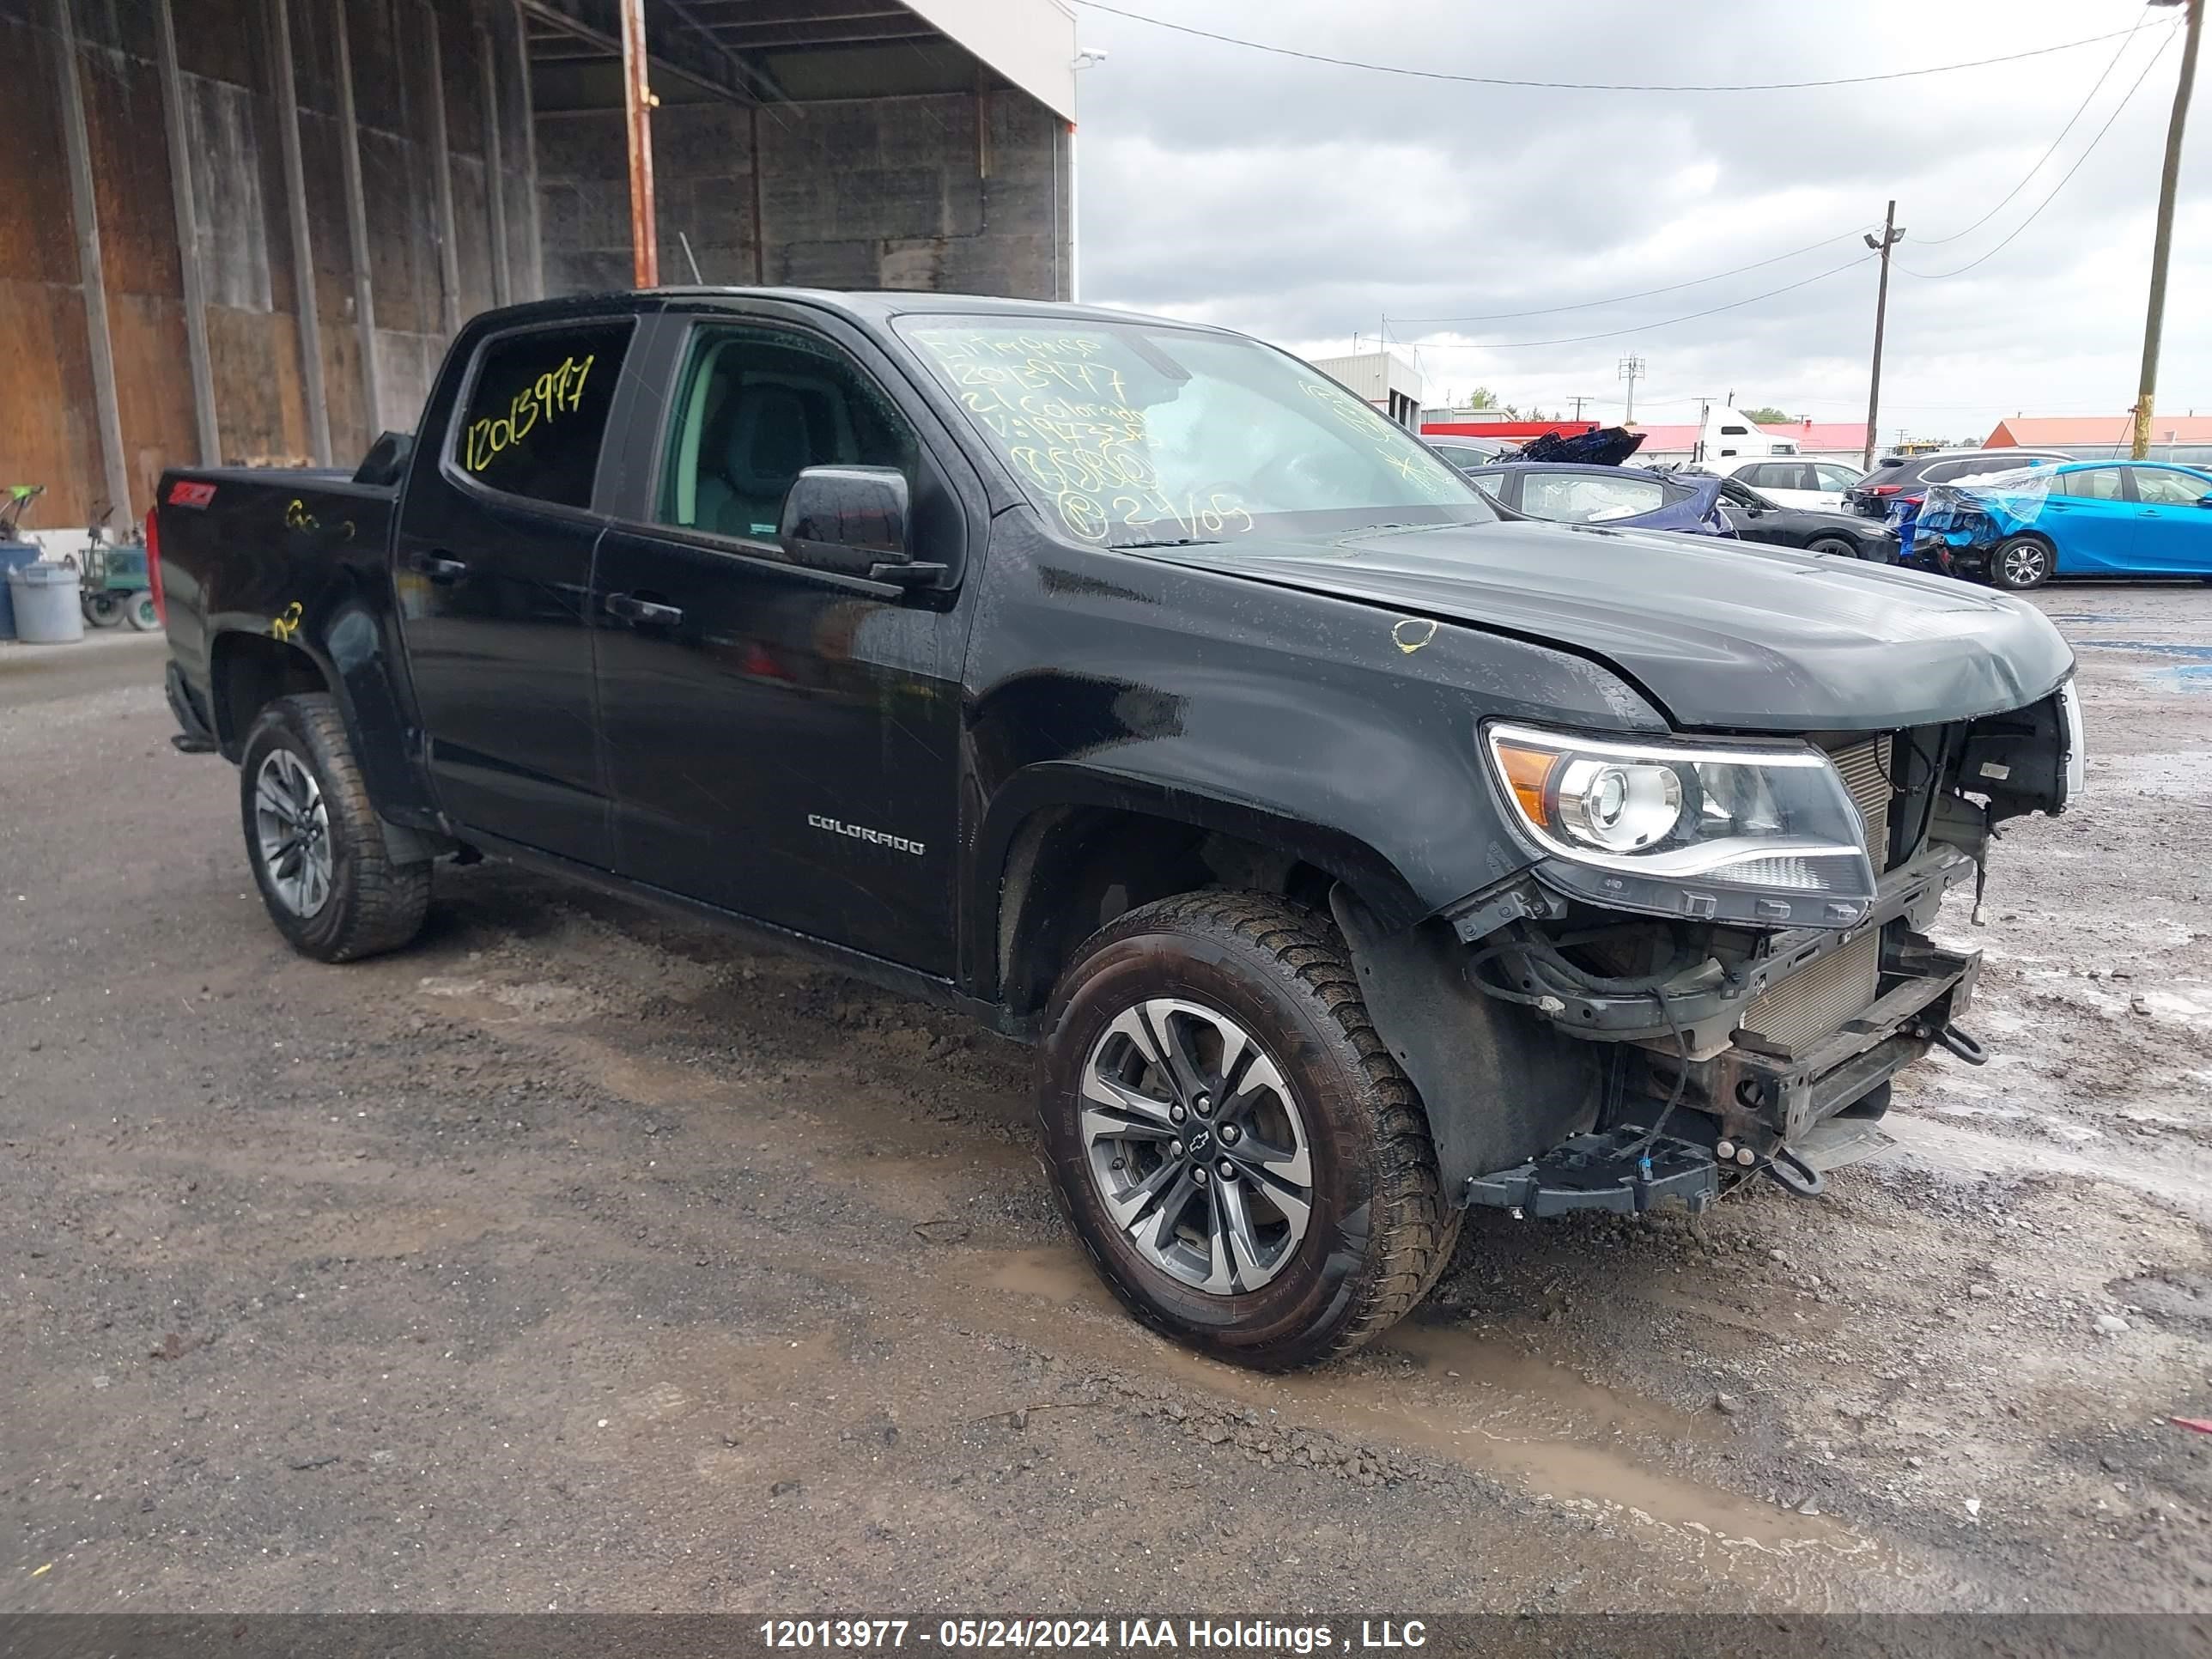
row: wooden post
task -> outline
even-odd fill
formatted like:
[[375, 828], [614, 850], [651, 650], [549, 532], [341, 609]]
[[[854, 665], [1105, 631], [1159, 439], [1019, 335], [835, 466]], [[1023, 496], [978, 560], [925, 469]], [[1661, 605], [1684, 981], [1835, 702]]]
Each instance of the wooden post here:
[[371, 261], [345, 0], [331, 0], [337, 51], [343, 162], [361, 362], [360, 376], [367, 437], [371, 443], [382, 430]]
[[71, 212], [76, 228], [102, 473], [111, 510], [126, 520], [134, 514], [122, 432], [94, 181], [70, 0], [51, 0], [66, 156], [70, 173]]
[[155, 27], [159, 75], [169, 146], [169, 167], [181, 272], [186, 340], [200, 459], [203, 465], [221, 465], [222, 455], [205, 319], [205, 283], [199, 258], [189, 132], [176, 49], [171, 0], [157, 0]]
[[658, 286], [657, 231], [655, 224], [650, 109], [657, 100], [647, 87], [648, 69], [641, 0], [620, 0], [624, 92], [635, 287], [646, 289]]
[[2205, 0], [2186, 0], [2185, 47], [2164, 154], [2141, 373], [2131, 437], [2131, 456], [2137, 460], [2148, 458], [2160, 347], [2174, 211], [2184, 135], [2197, 64]]
[[1870, 233], [1863, 237], [1868, 246], [1879, 250], [1881, 267], [1870, 376], [1869, 406], [1863, 457], [1863, 470], [1871, 472], [1875, 461], [1882, 356], [1886, 326], [1887, 293], [1893, 247], [1903, 237], [1903, 230], [1894, 223], [1895, 200], [1887, 204], [1884, 228], [1879, 244]]
[[302, 387], [307, 411], [312, 453], [318, 465], [328, 466], [332, 459], [327, 397], [320, 347], [319, 314], [311, 226], [306, 205], [304, 169], [289, 19], [289, 0], [267, 0], [274, 55], [274, 92], [287, 194], [287, 211], [295, 270], [295, 306], [302, 362]]
[[481, 75], [483, 120], [483, 140], [494, 302], [503, 307], [513, 301], [499, 101], [499, 89], [492, 38], [489, 27], [479, 22], [477, 36]]
[[515, 0], [514, 11], [524, 136], [523, 179], [526, 191], [525, 219], [527, 238], [528, 298], [542, 298], [545, 294], [543, 255], [543, 239], [535, 129], [534, 89], [532, 85], [526, 28], [520, 9], [520, 0]]
[[436, 216], [442, 295], [441, 320], [448, 338], [460, 328], [460, 285], [452, 177], [450, 141], [439, 20], [432, 0], [422, 0], [421, 12], [427, 27], [428, 66], [431, 81], [430, 135], [434, 169], [434, 199]]

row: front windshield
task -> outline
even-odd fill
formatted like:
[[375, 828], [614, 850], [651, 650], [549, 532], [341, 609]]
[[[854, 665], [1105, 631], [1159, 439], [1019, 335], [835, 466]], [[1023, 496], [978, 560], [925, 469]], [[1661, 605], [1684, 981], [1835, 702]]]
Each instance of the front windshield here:
[[1236, 541], [1256, 531], [1305, 535], [1338, 533], [1382, 525], [1491, 522], [1498, 516], [1468, 482], [1412, 435], [1312, 368], [1243, 337], [1134, 323], [915, 316], [901, 320], [898, 329], [1008, 464], [1042, 513], [1081, 541], [1123, 548]]

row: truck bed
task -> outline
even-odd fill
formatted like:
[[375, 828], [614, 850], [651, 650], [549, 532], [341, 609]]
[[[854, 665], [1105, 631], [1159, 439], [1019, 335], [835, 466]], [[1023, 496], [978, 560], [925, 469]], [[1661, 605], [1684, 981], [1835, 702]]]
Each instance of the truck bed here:
[[317, 617], [325, 617], [350, 594], [375, 593], [373, 613], [386, 613], [390, 604], [389, 549], [397, 487], [360, 483], [339, 470], [174, 469], [164, 474], [157, 496], [156, 532], [173, 662], [198, 713], [215, 726], [210, 684], [213, 642], [228, 629], [307, 646], [329, 630], [308, 625]]

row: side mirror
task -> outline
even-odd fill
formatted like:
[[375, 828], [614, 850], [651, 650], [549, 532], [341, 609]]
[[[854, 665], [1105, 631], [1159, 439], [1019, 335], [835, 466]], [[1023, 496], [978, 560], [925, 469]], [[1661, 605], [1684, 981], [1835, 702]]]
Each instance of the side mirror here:
[[944, 566], [915, 562], [908, 544], [910, 489], [905, 476], [894, 468], [822, 465], [799, 471], [787, 492], [779, 522], [778, 542], [793, 564], [898, 586], [926, 586], [944, 574]]
[[2198, 498], [2197, 505], [2202, 507], [2212, 508], [2212, 493], [2209, 493]]

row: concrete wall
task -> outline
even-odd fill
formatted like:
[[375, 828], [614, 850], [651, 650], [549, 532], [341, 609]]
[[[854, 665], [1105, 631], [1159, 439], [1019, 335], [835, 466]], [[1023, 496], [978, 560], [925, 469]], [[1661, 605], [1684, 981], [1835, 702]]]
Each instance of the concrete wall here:
[[[171, 0], [183, 147], [173, 154], [161, 58], [159, 0], [0, 0], [0, 58], [12, 68], [0, 161], [0, 481], [46, 483], [33, 524], [81, 525], [121, 486], [130, 500], [118, 525], [143, 513], [165, 465], [309, 458], [316, 448], [301, 297], [314, 299], [314, 349], [333, 458], [349, 464], [380, 428], [410, 425], [453, 319], [492, 303], [495, 239], [516, 272], [530, 271], [527, 191], [508, 187], [504, 224], [494, 224], [486, 183], [485, 59], [509, 172], [527, 149], [519, 24], [510, 0]], [[350, 236], [340, 27], [350, 60], [368, 248], [365, 288]], [[293, 201], [281, 145], [276, 7], [289, 27], [304, 187]], [[188, 260], [201, 291], [215, 454], [204, 456], [185, 299]], [[84, 112], [90, 212], [80, 214], [69, 155], [65, 94], [72, 82]], [[113, 436], [100, 406], [93, 323], [105, 318], [115, 388]], [[445, 259], [434, 116], [443, 112], [454, 258]], [[367, 406], [360, 313], [364, 299], [373, 311], [378, 407]], [[173, 186], [178, 165], [189, 168], [193, 222], [180, 231]], [[81, 242], [96, 230], [102, 282], [89, 290]], [[304, 222], [308, 258], [301, 270], [295, 216]], [[64, 60], [63, 16], [75, 40]]]
[[[765, 106], [756, 111], [715, 104], [666, 104], [654, 114], [655, 201], [663, 283], [691, 280], [677, 233], [687, 235], [706, 283], [933, 289], [1039, 298], [1066, 298], [1071, 273], [1068, 199], [1071, 149], [1064, 123], [1024, 92], [1002, 86], [982, 93], [934, 93]], [[622, 118], [619, 111], [541, 112], [537, 118], [545, 283], [550, 294], [594, 291], [629, 286], [629, 203]]]

